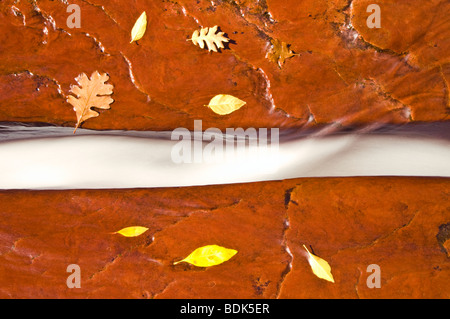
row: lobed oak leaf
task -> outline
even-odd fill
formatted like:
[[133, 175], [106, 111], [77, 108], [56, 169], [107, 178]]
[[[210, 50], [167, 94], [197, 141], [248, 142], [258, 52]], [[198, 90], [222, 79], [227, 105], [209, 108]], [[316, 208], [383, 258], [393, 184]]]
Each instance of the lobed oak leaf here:
[[205, 42], [209, 51], [218, 52], [217, 48], [218, 49], [224, 48], [223, 42], [229, 42], [228, 38], [224, 36], [224, 32], [220, 32], [216, 33], [218, 27], [217, 25], [211, 28], [206, 27], [199, 30], [201, 31], [195, 30], [193, 33], [191, 39], [186, 40], [188, 41], [191, 40], [194, 44], [199, 46], [201, 49], [205, 48]]
[[296, 55], [290, 48], [290, 45], [277, 39], [273, 39], [271, 40], [272, 46], [272, 50], [267, 54], [267, 58], [272, 62], [276, 63], [281, 68], [285, 62], [285, 60], [286, 60]]
[[79, 86], [75, 85], [71, 86], [70, 91], [76, 96], [68, 95], [67, 102], [71, 104], [77, 116], [77, 123], [74, 132], [74, 134], [81, 123], [90, 118], [96, 117], [100, 114], [90, 108], [94, 107], [100, 109], [110, 109], [110, 104], [115, 101], [110, 96], [113, 92], [113, 85], [104, 83], [110, 78], [106, 73], [101, 74], [97, 71], [92, 73], [90, 80], [85, 73], [80, 74], [75, 79]]

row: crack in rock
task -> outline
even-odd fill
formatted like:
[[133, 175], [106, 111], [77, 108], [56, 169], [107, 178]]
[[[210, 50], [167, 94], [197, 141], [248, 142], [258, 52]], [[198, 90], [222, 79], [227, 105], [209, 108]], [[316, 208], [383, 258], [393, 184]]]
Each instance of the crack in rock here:
[[88, 280], [93, 280], [94, 278], [95, 277], [102, 272], [103, 272], [119, 259], [122, 255], [122, 253], [119, 254], [115, 256], [99, 270], [91, 275]]
[[94, 36], [90, 34], [85, 32], [80, 32], [83, 34], [87, 37], [91, 39], [92, 39], [95, 44], [99, 49], [99, 50], [107, 56], [110, 56], [110, 54], [106, 52], [105, 48], [101, 42]]
[[102, 5], [99, 5], [88, 2], [90, 1], [84, 0], [80, 0], [83, 2], [91, 6], [98, 8], [111, 20], [118, 26], [123, 30], [125, 30], [105, 9], [106, 8]]
[[[248, 10], [247, 11], [248, 14], [254, 17], [263, 24], [266, 29], [272, 25], [276, 23], [272, 15], [269, 10], [266, 0], [256, 1], [259, 8], [260, 13], [253, 13]], [[247, 8], [242, 6], [234, 0], [222, 0], [221, 2], [228, 3], [235, 8], [237, 13], [241, 16], [248, 25], [252, 26], [256, 29], [260, 36], [271, 39], [271, 37], [267, 34], [268, 30], [265, 30], [259, 26], [255, 23], [251, 22], [247, 17], [245, 12]]]
[[184, 16], [190, 18], [194, 20], [196, 24], [200, 27], [204, 27], [203, 26], [200, 22], [198, 18], [188, 12], [186, 8], [181, 4], [176, 1], [173, 1], [169, 0], [166, 2], [168, 2], [175, 5], [179, 6]]
[[212, 213], [217, 210], [227, 208], [233, 207], [238, 205], [241, 203], [242, 199], [237, 200], [239, 201], [234, 201], [233, 203], [224, 205], [220, 205], [209, 209], [201, 209], [194, 211], [190, 212], [183, 216], [180, 216], [180, 219], [179, 219], [167, 226], [154, 232], [153, 235], [153, 240], [151, 244], [150, 242], [150, 245], [146, 245], [144, 246], [149, 246], [151, 245], [155, 242], [156, 238], [155, 238], [157, 234], [169, 228], [171, 228], [182, 222], [186, 219], [194, 215], [199, 214], [205, 214]]
[[[273, 96], [271, 92], [271, 83], [269, 78], [262, 68], [254, 66], [249, 60], [240, 57], [234, 50], [231, 52], [236, 59], [241, 62], [246, 64], [249, 69], [253, 71], [255, 71], [261, 75], [265, 83], [264, 91], [262, 95], [269, 105], [269, 109], [270, 113], [272, 113], [277, 109]], [[283, 110], [279, 108], [278, 109], [282, 111], [286, 114], [287, 117], [290, 117], [288, 113]]]
[[170, 111], [185, 115], [190, 116], [190, 114], [184, 111], [177, 109], [174, 108], [160, 101], [158, 101], [151, 97], [149, 93], [144, 89], [136, 78], [136, 77], [133, 71], [133, 67], [132, 63], [125, 54], [121, 51], [120, 52], [120, 53], [127, 65], [131, 82], [136, 89], [147, 97], [147, 103], [153, 102], [158, 104]]
[[376, 238], [369, 243], [367, 244], [358, 246], [358, 245], [348, 247], [344, 248], [338, 250], [337, 253], [332, 256], [330, 257], [332, 257], [336, 256], [345, 251], [350, 250], [357, 250], [355, 251], [366, 249], [374, 246], [380, 242], [394, 235], [401, 230], [406, 228], [410, 226], [414, 220], [420, 213], [421, 212], [417, 211], [408, 222], [394, 229], [388, 233], [384, 235], [382, 235]]
[[358, 288], [360, 280], [363, 274], [362, 270], [358, 267], [358, 269], [360, 273], [354, 286], [357, 298], [360, 299], [361, 299], [360, 297]]
[[445, 104], [446, 108], [450, 109], [450, 86], [444, 73], [442, 65], [440, 65], [439, 68], [440, 74], [443, 80], [444, 84], [444, 88], [445, 92], [444, 91], [445, 97]]
[[287, 265], [283, 272], [282, 272], [280, 280], [277, 285], [276, 300], [280, 297], [281, 290], [286, 278], [291, 271], [293, 267], [293, 264], [294, 256], [291, 251], [288, 244], [288, 240], [286, 235], [288, 230], [290, 229], [290, 221], [288, 213], [286, 209], [286, 217], [284, 221], [283, 237], [282, 246], [283, 246], [285, 251], [289, 256], [288, 264]]
[[265, 93], [264, 94], [264, 98], [269, 102], [271, 107], [270, 110], [271, 114], [276, 108], [275, 101], [274, 102], [273, 96], [270, 89], [271, 89], [271, 84], [270, 80], [267, 75], [262, 68], [258, 68], [257, 71], [258, 72], [262, 75], [266, 83]]
[[120, 53], [123, 58], [127, 64], [128, 65], [129, 75], [130, 78], [132, 83], [136, 89], [147, 96], [147, 102], [149, 102], [151, 101], [151, 97], [150, 96], [141, 86], [136, 79], [136, 78], [133, 71], [133, 67], [131, 62], [125, 55], [121, 50]]
[[[28, 78], [46, 79], [55, 84], [57, 92], [61, 96], [65, 99], [67, 98], [62, 89], [61, 85], [58, 80], [50, 76], [41, 74], [37, 74], [27, 69], [22, 71], [16, 72], [9, 74], [4, 74], [7, 75], [11, 75], [17, 77], [24, 76], [22, 75], [27, 75], [30, 77]], [[39, 91], [39, 87], [38, 86], [37, 91]]]
[[445, 242], [450, 239], [450, 221], [449, 223], [440, 225], [439, 227], [439, 231], [436, 236], [437, 241], [441, 249], [441, 251], [447, 254], [450, 254], [450, 251], [447, 251], [446, 247], [444, 245]]
[[57, 27], [54, 18], [49, 14], [41, 10], [37, 2], [37, 0], [32, 0], [31, 5], [32, 3], [33, 9], [33, 10], [39, 14], [44, 20], [46, 25], [43, 30], [45, 38], [44, 39], [43, 44], [47, 44], [48, 36], [48, 25], [52, 26], [53, 31], [58, 31], [66, 34], [70, 36], [71, 36], [71, 33], [62, 28]]
[[172, 284], [176, 282], [175, 280], [170, 282], [158, 292], [154, 293], [151, 298], [151, 299], [155, 299], [157, 296], [162, 294], [166, 291], [168, 287], [172, 285]]
[[338, 25], [335, 23], [330, 23], [338, 33], [338, 36], [347, 44], [350, 49], [355, 48], [362, 50], [372, 49], [378, 52], [398, 56], [407, 56], [408, 52], [396, 52], [391, 49], [379, 47], [372, 43], [366, 40], [354, 26], [352, 21], [354, 16], [353, 11], [353, 4], [355, 0], [349, 0], [346, 6], [341, 9], [341, 11], [345, 17], [345, 21], [343, 25]]
[[395, 110], [399, 110], [403, 109], [405, 118], [406, 118], [411, 121], [413, 120], [411, 107], [403, 102], [399, 99], [393, 96], [389, 93], [386, 90], [376, 79], [369, 77], [368, 78], [363, 80], [370, 81], [368, 82], [372, 83], [376, 93], [380, 96], [392, 103], [398, 106], [393, 109]]
[[26, 25], [26, 18], [24, 14], [20, 11], [20, 9], [14, 6], [11, 6], [11, 9], [14, 15], [18, 17], [21, 17], [22, 19], [22, 23], [25, 27]]
[[284, 200], [285, 208], [288, 210], [290, 206], [290, 204], [295, 204], [293, 205], [299, 206], [299, 203], [292, 199], [292, 194], [295, 189], [302, 184], [297, 184], [291, 188], [287, 190], [286, 189], [285, 196], [285, 202]]

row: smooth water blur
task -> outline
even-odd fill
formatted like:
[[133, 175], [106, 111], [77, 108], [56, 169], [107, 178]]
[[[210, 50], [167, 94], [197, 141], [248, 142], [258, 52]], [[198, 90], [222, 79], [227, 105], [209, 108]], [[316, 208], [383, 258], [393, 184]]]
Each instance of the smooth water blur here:
[[[322, 136], [314, 135], [281, 137], [278, 151], [261, 154], [256, 148], [244, 155], [210, 162], [177, 164], [173, 161], [171, 153], [177, 141], [170, 140], [170, 133], [162, 132], [130, 133], [126, 136], [118, 132], [93, 132], [80, 130], [80, 134], [74, 135], [62, 128], [10, 128], [8, 133], [4, 128], [0, 135], [3, 140], [0, 144], [0, 189], [81, 189], [104, 188], [147, 188], [223, 184], [264, 181], [308, 177], [381, 176], [427, 176], [450, 177], [450, 140], [435, 134], [428, 134], [433, 130], [428, 129], [426, 134], [407, 134], [403, 131], [365, 134], [353, 133]], [[59, 136], [55, 137], [36, 138], [36, 136]]]

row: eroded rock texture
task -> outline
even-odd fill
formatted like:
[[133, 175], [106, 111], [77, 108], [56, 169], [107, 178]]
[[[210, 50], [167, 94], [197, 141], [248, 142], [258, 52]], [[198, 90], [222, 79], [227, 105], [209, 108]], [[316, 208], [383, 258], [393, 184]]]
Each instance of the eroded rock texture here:
[[[450, 3], [445, 0], [424, 1], [420, 0], [376, 1], [381, 9], [381, 29], [371, 29], [366, 26], [368, 0], [299, 1], [271, 0], [262, 1], [140, 0], [131, 3], [117, 0], [70, 1], [81, 7], [81, 29], [67, 27], [67, 0], [5, 0], [0, 2], [0, 121], [46, 122], [70, 126], [76, 123], [75, 113], [65, 99], [76, 76], [82, 72], [89, 74], [96, 70], [109, 73], [115, 89], [113, 109], [102, 112], [101, 116], [83, 123], [85, 128], [106, 129], [166, 130], [182, 126], [192, 128], [194, 119], [202, 119], [207, 127], [299, 127], [328, 123], [349, 125], [379, 122], [438, 121], [448, 119], [449, 108], [450, 50]], [[219, 25], [232, 41], [221, 53], [207, 53], [187, 40], [195, 29]], [[204, 106], [215, 94], [232, 94], [246, 101], [246, 107], [226, 117], [220, 117]], [[287, 60], [282, 69], [266, 58], [274, 39], [286, 42], [297, 55]], [[130, 32], [137, 18], [145, 10], [148, 16], [147, 34], [137, 43], [130, 44]]]
[[[135, 0], [73, 0], [81, 9], [81, 29], [67, 28], [67, 0], [0, 0], [0, 121], [43, 122], [75, 127], [76, 116], [66, 98], [79, 73], [107, 72], [114, 87], [114, 103], [97, 118], [88, 120], [82, 126], [90, 129], [169, 130], [179, 127], [193, 128], [194, 120], [203, 120], [203, 128], [252, 127], [301, 128], [333, 123], [332, 127], [447, 120], [450, 113], [450, 2], [446, 0], [310, 0], [306, 1], [284, 0], [249, 1], [245, 0]], [[384, 178], [348, 178], [344, 179], [305, 179], [240, 185], [163, 189], [80, 191], [0, 191], [0, 298], [396, 298], [450, 298], [450, 185], [448, 179]], [[206, 269], [173, 263], [197, 248], [209, 244], [217, 244], [240, 251], [229, 262]], [[232, 41], [219, 53], [210, 53], [187, 41], [195, 29], [219, 25]], [[231, 94], [247, 102], [241, 109], [227, 116], [218, 116], [205, 106], [215, 94]], [[336, 283], [332, 284], [314, 276], [305, 257], [303, 244], [330, 263]], [[275, 40], [287, 43], [295, 55], [280, 66], [266, 58]], [[130, 43], [130, 31], [143, 10], [148, 14], [147, 34], [137, 43]], [[81, 268], [81, 289], [69, 289], [66, 285], [68, 264], [78, 264]], [[381, 9], [381, 29], [367, 27], [367, 5], [377, 3]], [[125, 238], [111, 232], [133, 225], [147, 226], [150, 230], [137, 238]], [[381, 271], [381, 288], [369, 289], [366, 284], [370, 264], [379, 264]]]
[[[83, 298], [382, 298], [450, 298], [450, 262], [448, 251], [450, 212], [450, 185], [447, 179], [405, 178], [350, 178], [346, 179], [307, 179], [239, 185], [145, 190], [101, 191], [20, 191], [0, 193], [0, 211], [2, 222], [0, 233], [0, 297]], [[205, 269], [184, 264], [172, 265], [196, 248], [209, 244], [216, 244], [238, 250], [238, 254], [223, 264]], [[335, 280], [334, 284], [318, 278], [313, 274], [304, 254], [303, 243], [330, 263]], [[69, 264], [78, 264], [81, 269], [81, 288], [67, 289], [66, 280], [69, 275], [65, 270]], [[381, 288], [368, 289], [366, 282], [368, 277], [367, 266], [377, 263], [381, 270]], [[133, 224], [148, 227], [148, 231], [135, 239], [111, 233]]]

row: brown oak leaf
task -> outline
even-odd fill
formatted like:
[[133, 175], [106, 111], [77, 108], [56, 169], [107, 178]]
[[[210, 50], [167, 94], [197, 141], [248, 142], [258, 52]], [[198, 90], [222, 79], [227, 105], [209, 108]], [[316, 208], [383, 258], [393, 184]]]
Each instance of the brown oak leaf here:
[[99, 116], [99, 113], [91, 109], [93, 107], [100, 109], [110, 109], [110, 104], [115, 101], [110, 96], [113, 92], [113, 85], [104, 83], [109, 80], [109, 76], [105, 73], [101, 74], [97, 71], [92, 73], [90, 80], [85, 73], [80, 74], [75, 79], [79, 86], [75, 85], [71, 85], [70, 92], [76, 96], [68, 95], [67, 102], [71, 104], [77, 116], [77, 123], [74, 132], [74, 134], [81, 123], [90, 118]]
[[290, 45], [289, 45], [284, 42], [279, 41], [278, 39], [273, 39], [271, 40], [272, 46], [272, 50], [267, 54], [267, 58], [272, 62], [276, 63], [281, 68], [285, 62], [285, 60], [292, 57], [296, 55], [290, 48]]

